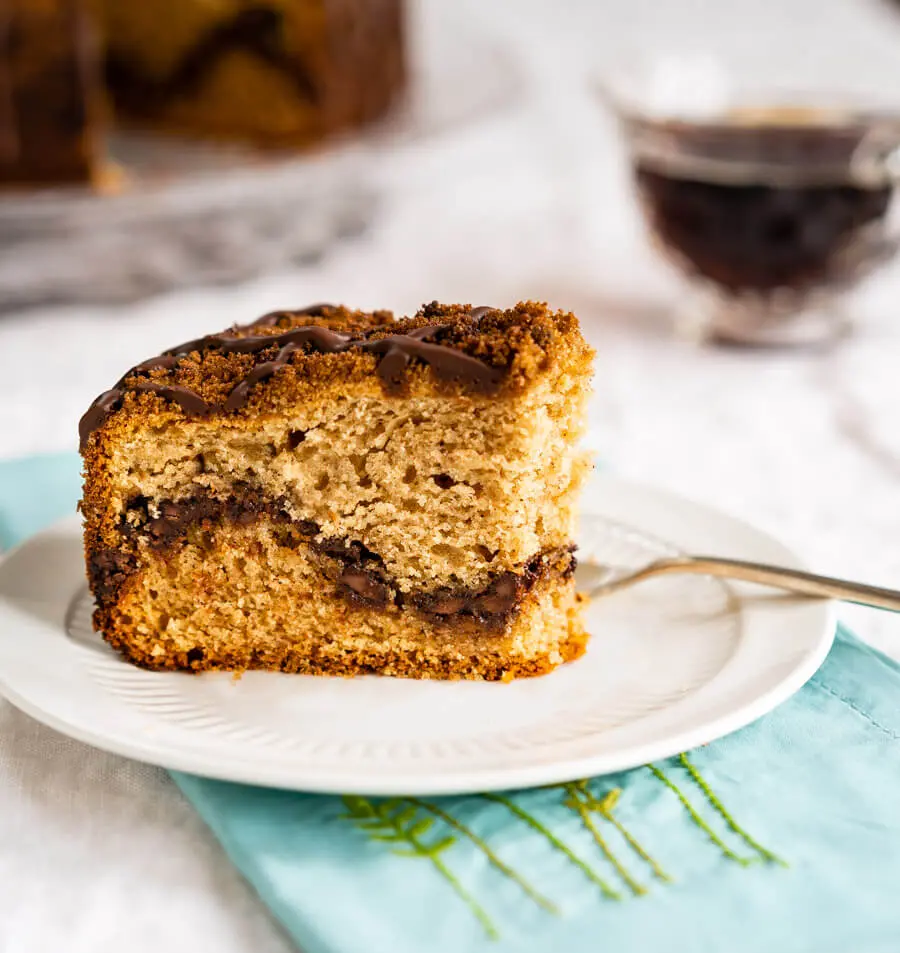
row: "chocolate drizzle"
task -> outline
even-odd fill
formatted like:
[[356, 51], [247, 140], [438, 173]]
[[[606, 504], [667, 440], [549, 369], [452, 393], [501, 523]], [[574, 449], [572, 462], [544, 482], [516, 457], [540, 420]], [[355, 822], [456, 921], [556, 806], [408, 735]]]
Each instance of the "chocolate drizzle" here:
[[186, 414], [194, 416], [204, 416], [210, 412], [210, 406], [198, 395], [189, 389], [179, 385], [165, 385], [151, 381], [141, 381], [134, 386], [137, 391], [155, 393], [164, 398], [177, 403]]
[[[489, 389], [500, 381], [504, 371], [452, 347], [433, 343], [430, 339], [447, 329], [449, 325], [429, 325], [381, 338], [371, 338], [372, 333], [389, 327], [375, 328], [357, 339], [323, 326], [310, 325], [286, 330], [279, 334], [242, 336], [232, 333], [215, 334], [186, 342], [132, 368], [109, 390], [96, 399], [79, 423], [80, 445], [83, 450], [88, 439], [120, 406], [128, 389], [154, 393], [179, 405], [188, 416], [205, 417], [217, 411], [234, 412], [244, 406], [253, 388], [266, 380], [287, 364], [294, 352], [342, 353], [352, 349], [382, 356], [376, 370], [387, 393], [396, 393], [402, 389], [406, 371], [412, 359], [430, 365], [438, 379], [448, 382], [457, 381], [475, 389]], [[273, 358], [257, 364], [232, 389], [221, 406], [211, 405], [199, 394], [184, 386], [145, 380], [130, 386], [125, 383], [134, 376], [159, 369], [170, 370], [176, 367], [179, 359], [193, 353], [214, 350], [224, 353], [256, 354], [271, 348], [279, 349]], [[280, 320], [298, 315], [323, 316], [329, 305], [315, 305], [300, 312], [274, 312], [251, 324], [234, 328], [239, 331], [262, 326], [276, 327]], [[472, 318], [479, 319], [491, 308], [477, 308], [472, 311]]]
[[262, 4], [237, 10], [231, 18], [218, 22], [189, 49], [167, 77], [155, 79], [143, 74], [130, 59], [114, 52], [108, 53], [106, 63], [106, 81], [121, 106], [136, 114], [149, 115], [160, 112], [174, 99], [193, 95], [201, 89], [207, 78], [227, 55], [239, 51], [250, 55], [288, 77], [304, 100], [318, 102], [319, 91], [313, 78], [298, 56], [285, 48], [283, 38], [283, 14], [278, 10]]
[[318, 317], [323, 317], [336, 306], [329, 303], [320, 302], [295, 310], [279, 310], [268, 313], [248, 324], [237, 326], [241, 330], [247, 330], [254, 327], [273, 326], [278, 325], [280, 321], [285, 319], [289, 320], [297, 316]]
[[[429, 592], [401, 593], [380, 556], [358, 541], [329, 538], [318, 540], [319, 528], [313, 521], [293, 519], [287, 511], [285, 499], [270, 499], [248, 484], [239, 482], [233, 485], [231, 496], [222, 500], [205, 491], [185, 500], [161, 502], [151, 514], [148, 500], [141, 495], [129, 501], [118, 528], [126, 540], [139, 538], [152, 550], [164, 553], [188, 537], [191, 529], [208, 530], [226, 521], [243, 527], [263, 518], [278, 527], [279, 542], [292, 548], [304, 543], [323, 560], [323, 573], [333, 582], [335, 594], [353, 603], [372, 607], [407, 606], [436, 621], [449, 622], [471, 616], [487, 627], [500, 628], [542, 576], [551, 575], [566, 578], [575, 570], [575, 560], [572, 549], [559, 549], [538, 553], [517, 573], [499, 572], [481, 589], [446, 588]], [[120, 549], [108, 549], [92, 554], [88, 563], [93, 593], [100, 603], [115, 601], [119, 589], [139, 566], [135, 553]]]
[[489, 306], [479, 306], [472, 309], [471, 314], [472, 319], [477, 322], [481, 320], [485, 316], [496, 309]]

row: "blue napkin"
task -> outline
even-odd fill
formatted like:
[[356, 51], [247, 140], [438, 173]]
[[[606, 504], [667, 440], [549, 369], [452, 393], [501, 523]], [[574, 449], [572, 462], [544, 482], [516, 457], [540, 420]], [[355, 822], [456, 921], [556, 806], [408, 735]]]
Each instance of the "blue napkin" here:
[[[896, 953], [900, 941], [900, 667], [842, 630], [824, 666], [800, 693], [759, 722], [693, 753], [616, 775], [536, 790], [468, 797], [379, 799], [316, 796], [246, 787], [180, 774], [173, 776], [230, 856], [305, 953], [595, 953], [600, 950], [755, 953]], [[73, 509], [78, 495], [78, 459], [69, 455], [0, 463], [0, 540], [7, 545]]]

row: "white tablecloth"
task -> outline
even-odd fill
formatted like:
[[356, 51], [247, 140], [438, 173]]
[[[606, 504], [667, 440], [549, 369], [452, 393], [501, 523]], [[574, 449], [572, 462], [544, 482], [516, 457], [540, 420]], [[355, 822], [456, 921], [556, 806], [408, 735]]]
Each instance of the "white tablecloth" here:
[[[505, 304], [533, 296], [578, 312], [598, 353], [592, 436], [600, 453], [617, 471], [721, 506], [779, 535], [819, 569], [889, 584], [900, 581], [900, 314], [900, 273], [893, 267], [857, 298], [858, 333], [831, 353], [749, 353], [701, 350], [670, 337], [667, 314], [679, 288], [646, 250], [611, 128], [586, 90], [585, 78], [607, 58], [645, 45], [726, 44], [750, 60], [764, 55], [816, 74], [826, 69], [877, 85], [900, 80], [900, 16], [881, 3], [798, 0], [784, 4], [627, 2], [542, 4], [534, 0], [495, 0], [471, 9], [514, 55], [520, 94], [504, 113], [393, 157], [381, 171], [388, 197], [372, 232], [339, 248], [316, 268], [231, 289], [200, 290], [117, 309], [88, 308], [7, 316], [0, 321], [0, 456], [73, 448], [76, 420], [93, 397], [132, 364], [170, 344], [271, 310], [321, 300], [407, 311], [430, 299]], [[134, 951], [280, 951], [289, 946], [164, 773], [69, 742], [0, 702], [0, 949], [6, 953]], [[854, 608], [843, 613], [863, 637], [900, 658], [900, 618]]]

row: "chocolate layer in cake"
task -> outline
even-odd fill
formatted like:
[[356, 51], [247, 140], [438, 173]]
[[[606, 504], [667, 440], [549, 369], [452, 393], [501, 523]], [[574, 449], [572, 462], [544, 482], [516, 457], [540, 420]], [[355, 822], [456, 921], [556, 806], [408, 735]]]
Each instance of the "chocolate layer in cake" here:
[[380, 557], [358, 541], [321, 537], [320, 529], [313, 521], [292, 519], [286, 508], [286, 500], [268, 500], [251, 487], [237, 485], [235, 494], [223, 500], [204, 494], [180, 501], [164, 501], [156, 506], [157, 516], [150, 515], [148, 499], [139, 497], [128, 502], [120, 531], [126, 546], [96, 551], [90, 558], [88, 569], [92, 589], [100, 605], [112, 604], [131, 574], [137, 570], [139, 551], [142, 545], [162, 555], [188, 542], [193, 534], [211, 530], [216, 524], [227, 521], [243, 527], [264, 519], [279, 526], [278, 542], [291, 549], [306, 545], [314, 557], [321, 557], [323, 581], [337, 596], [374, 608], [390, 605], [412, 608], [435, 621], [450, 624], [464, 616], [472, 616], [486, 626], [500, 629], [531, 589], [544, 576], [568, 579], [576, 566], [573, 546], [541, 552], [530, 559], [520, 573], [499, 572], [479, 589], [443, 587], [432, 591], [400, 592]]

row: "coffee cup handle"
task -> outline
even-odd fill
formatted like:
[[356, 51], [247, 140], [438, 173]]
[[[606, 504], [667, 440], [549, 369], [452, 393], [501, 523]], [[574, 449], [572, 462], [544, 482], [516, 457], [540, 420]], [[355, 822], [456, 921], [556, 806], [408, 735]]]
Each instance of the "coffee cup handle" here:
[[862, 139], [852, 154], [850, 162], [850, 173], [852, 181], [864, 187], [880, 187], [900, 182], [900, 127], [893, 125], [875, 125]]

